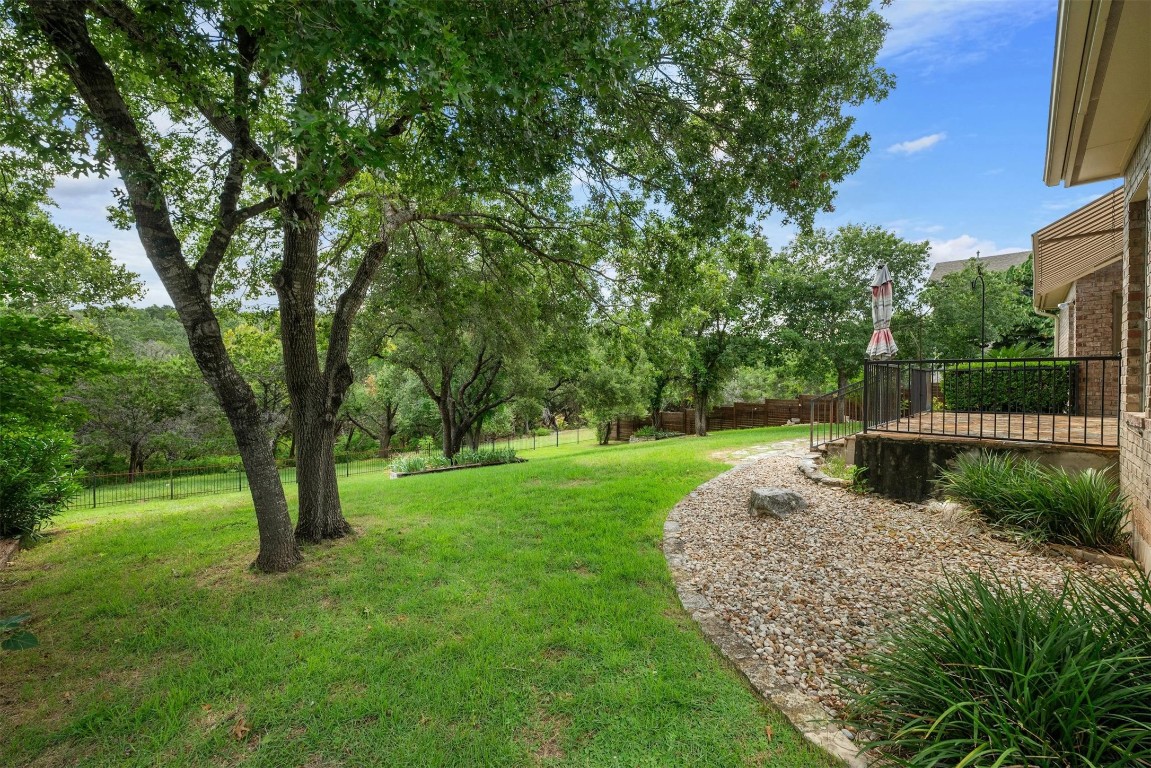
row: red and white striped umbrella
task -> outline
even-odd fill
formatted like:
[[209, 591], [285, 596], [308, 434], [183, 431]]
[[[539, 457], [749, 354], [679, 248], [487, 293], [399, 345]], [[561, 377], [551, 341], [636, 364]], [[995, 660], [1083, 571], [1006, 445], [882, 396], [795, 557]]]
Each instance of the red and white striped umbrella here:
[[890, 330], [892, 310], [893, 283], [886, 264], [880, 264], [877, 268], [871, 284], [873, 321], [874, 331], [867, 348], [867, 355], [872, 359], [887, 359], [895, 355], [898, 349]]

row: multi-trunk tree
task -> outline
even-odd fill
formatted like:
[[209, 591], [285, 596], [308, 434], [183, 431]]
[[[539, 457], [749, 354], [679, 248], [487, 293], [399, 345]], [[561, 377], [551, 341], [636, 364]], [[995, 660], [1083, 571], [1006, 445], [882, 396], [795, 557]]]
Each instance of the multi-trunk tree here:
[[[336, 3], [215, 0], [139, 4], [118, 0], [3, 0], [0, 75], [7, 105], [0, 126], [4, 140], [58, 171], [119, 173], [121, 220], [135, 228], [183, 323], [193, 356], [229, 419], [250, 483], [260, 535], [257, 568], [283, 571], [300, 560], [296, 542], [347, 535], [336, 486], [333, 446], [340, 407], [354, 378], [346, 356], [353, 323], [381, 264], [399, 233], [423, 220], [450, 222], [472, 231], [506, 226], [465, 205], [476, 196], [501, 195], [531, 211], [521, 188], [576, 171], [588, 186], [590, 205], [637, 196], [651, 198], [696, 221], [729, 221], [766, 206], [803, 221], [833, 200], [833, 185], [856, 168], [868, 145], [842, 107], [885, 95], [889, 77], [874, 65], [886, 25], [866, 0], [761, 2], [753, 0], [650, 4], [614, 0], [487, 2]], [[283, 350], [299, 460], [299, 517], [294, 534], [258, 403], [224, 346], [214, 294], [242, 280], [278, 297]], [[372, 196], [373, 218], [351, 217], [360, 231], [338, 231], [344, 210]]]
[[378, 355], [414, 374], [440, 413], [444, 456], [452, 457], [466, 444], [476, 449], [485, 419], [517, 397], [543, 397], [548, 387], [548, 363], [561, 356], [563, 339], [573, 342], [565, 350], [572, 353], [588, 317], [588, 302], [581, 297], [592, 294], [590, 271], [570, 244], [549, 243], [549, 252], [559, 263], [537, 264], [523, 260], [516, 240], [500, 235], [477, 238], [451, 226], [430, 226], [406, 239], [388, 264], [386, 286], [374, 294], [368, 307], [376, 322]]

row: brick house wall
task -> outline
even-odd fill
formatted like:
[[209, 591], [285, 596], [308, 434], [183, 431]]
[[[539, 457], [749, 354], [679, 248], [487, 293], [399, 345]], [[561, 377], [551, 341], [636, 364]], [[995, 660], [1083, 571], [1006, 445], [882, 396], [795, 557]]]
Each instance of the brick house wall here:
[[1148, 209], [1148, 178], [1151, 165], [1151, 123], [1149, 123], [1125, 175], [1126, 204], [1121, 333], [1123, 346], [1122, 385], [1123, 418], [1120, 425], [1120, 483], [1132, 506], [1132, 522], [1135, 553], [1145, 571], [1151, 573], [1151, 413], [1151, 356], [1147, 328], [1147, 305], [1151, 276], [1147, 267], [1149, 246]]
[[[1115, 331], [1116, 297], [1123, 289], [1123, 261], [1117, 261], [1075, 281], [1067, 306], [1060, 313], [1069, 317], [1067, 354], [1073, 356], [1109, 356], [1119, 354]], [[1120, 366], [1100, 360], [1080, 363], [1078, 380], [1079, 402], [1075, 412], [1086, 415], [1117, 416], [1119, 409]]]

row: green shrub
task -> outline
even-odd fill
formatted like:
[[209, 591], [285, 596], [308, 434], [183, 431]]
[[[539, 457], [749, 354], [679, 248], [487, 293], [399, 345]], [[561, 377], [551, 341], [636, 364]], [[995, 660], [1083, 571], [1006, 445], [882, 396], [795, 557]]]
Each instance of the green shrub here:
[[633, 435], [640, 437], [649, 437], [657, 439], [662, 439], [679, 436], [683, 433], [663, 430], [658, 430], [651, 426], [644, 426], [634, 430]]
[[1050, 469], [1012, 455], [984, 452], [977, 455], [960, 456], [954, 467], [941, 473], [940, 487], [948, 497], [967, 503], [993, 524], [1017, 530], [1037, 540], [1095, 548], [1121, 554], [1129, 552], [1129, 534], [1125, 528], [1130, 507], [1115, 482], [1103, 473], [1093, 470], [1071, 474], [1060, 468]]
[[390, 466], [392, 471], [398, 473], [407, 473], [418, 472], [433, 468], [451, 466], [445, 457], [432, 454], [419, 454], [398, 457], [392, 460]]
[[941, 385], [945, 409], [957, 411], [1064, 413], [1070, 403], [1074, 367], [1068, 361], [1054, 361], [1039, 363], [999, 363], [969, 363], [945, 367], [942, 376]]
[[516, 453], [514, 449], [506, 448], [477, 449], [461, 449], [453, 458], [452, 463], [456, 465], [490, 465], [508, 463], [515, 459]]
[[402, 456], [393, 460], [390, 465], [392, 471], [398, 473], [409, 473], [453, 466], [470, 465], [492, 465], [509, 463], [515, 460], [516, 454], [514, 449], [503, 448], [474, 450], [466, 448], [461, 450], [451, 459], [435, 454], [425, 454]]
[[1141, 577], [1135, 585], [1115, 577], [1099, 581], [1069, 576], [1059, 593], [967, 575], [949, 580], [927, 602], [923, 613], [912, 618], [860, 661], [860, 667], [839, 682], [848, 701], [844, 724], [878, 736], [864, 748], [879, 756], [879, 764], [909, 766], [1030, 766], [1057, 768], [1069, 766], [1151, 766], [1151, 586]]
[[77, 481], [79, 473], [71, 465], [71, 438], [65, 432], [50, 428], [32, 428], [20, 421], [9, 419], [0, 423], [0, 537], [36, 537], [43, 526], [65, 507], [69, 499], [82, 489]]
[[538, 427], [533, 430], [533, 434], [538, 437], [545, 437], [553, 434], [553, 430], [547, 427]]

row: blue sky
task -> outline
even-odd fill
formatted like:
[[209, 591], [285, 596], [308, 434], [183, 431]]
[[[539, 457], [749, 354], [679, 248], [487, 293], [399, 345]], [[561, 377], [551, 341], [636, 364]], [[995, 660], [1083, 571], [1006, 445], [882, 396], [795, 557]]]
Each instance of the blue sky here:
[[[835, 212], [818, 217], [817, 225], [832, 228], [851, 222], [884, 226], [909, 239], [931, 241], [933, 262], [1030, 248], [1030, 233], [1117, 186], [1118, 181], [1067, 189], [1045, 187], [1042, 177], [1055, 28], [1056, 0], [897, 0], [883, 11], [892, 25], [880, 63], [896, 75], [897, 85], [887, 100], [858, 109], [858, 129], [872, 134], [872, 148], [858, 172], [841, 186]], [[135, 232], [118, 232], [107, 222], [105, 209], [111, 201], [112, 180], [63, 178], [53, 193], [60, 207], [54, 213], [57, 222], [97, 239], [109, 241], [115, 257], [143, 276], [149, 290], [141, 304], [171, 303], [143, 254]], [[788, 229], [770, 223], [764, 230], [775, 247], [791, 239]]]

